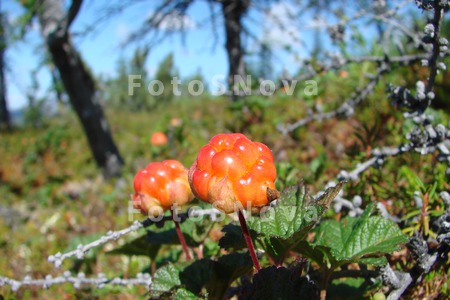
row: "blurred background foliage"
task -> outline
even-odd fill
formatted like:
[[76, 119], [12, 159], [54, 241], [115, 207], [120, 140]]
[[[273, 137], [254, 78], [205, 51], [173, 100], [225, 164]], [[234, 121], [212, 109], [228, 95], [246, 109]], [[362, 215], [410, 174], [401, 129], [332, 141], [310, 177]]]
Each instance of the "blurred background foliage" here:
[[[305, 83], [299, 82], [292, 97], [281, 88], [269, 97], [253, 95], [232, 103], [228, 98], [207, 93], [195, 97], [188, 94], [186, 86], [181, 86], [181, 96], [175, 96], [169, 88], [161, 96], [152, 96], [144, 89], [137, 89], [133, 97], [128, 94], [128, 74], [142, 74], [142, 83], [156, 78], [166, 86], [178, 72], [173, 55], [169, 54], [159, 65], [153, 79], [142, 66], [150, 50], [145, 47], [137, 48], [130, 60], [124, 58], [116, 62], [116, 76], [97, 78], [101, 102], [118, 148], [125, 162], [120, 177], [106, 180], [102, 177], [90, 152], [86, 138], [75, 114], [64, 99], [55, 114], [47, 115], [45, 99], [32, 99], [34, 87], [30, 87], [29, 105], [24, 112], [21, 124], [10, 131], [2, 131], [0, 139], [0, 250], [0, 267], [2, 275], [18, 278], [28, 275], [35, 277], [57, 273], [47, 261], [48, 256], [65, 249], [73, 249], [81, 242], [87, 242], [110, 230], [118, 230], [143, 217], [137, 214], [129, 216], [130, 196], [134, 174], [150, 162], [172, 158], [179, 160], [188, 167], [192, 164], [199, 150], [213, 135], [224, 132], [242, 132], [254, 140], [267, 144], [273, 151], [278, 170], [277, 188], [282, 189], [304, 180], [313, 194], [319, 191], [342, 170], [349, 170], [369, 157], [372, 148], [386, 146], [396, 146], [405, 142], [405, 134], [414, 126], [403, 118], [401, 110], [392, 106], [386, 92], [386, 85], [392, 82], [414, 90], [418, 80], [426, 80], [429, 70], [418, 63], [406, 66], [398, 65], [382, 78], [371, 95], [355, 108], [355, 114], [347, 118], [334, 118], [320, 122], [311, 122], [285, 136], [276, 129], [277, 124], [291, 123], [307, 115], [307, 111], [328, 111], [336, 108], [353, 92], [367, 83], [368, 79], [361, 75], [374, 71], [373, 63], [352, 63], [341, 69], [317, 73], [312, 79], [317, 82], [318, 94], [314, 96], [304, 95]], [[445, 172], [447, 166], [439, 162], [435, 156], [407, 153], [398, 157], [387, 159], [382, 168], [372, 168], [363, 173], [358, 181], [348, 183], [345, 187], [345, 197], [362, 196], [364, 203], [382, 202], [391, 214], [403, 218], [402, 231], [409, 234], [426, 225], [414, 217], [422, 213], [413, 199], [417, 191], [428, 200], [427, 210], [431, 217], [439, 216], [445, 210], [436, 191], [449, 190], [449, 179]], [[154, 229], [162, 240], [161, 245], [152, 245], [140, 255], [123, 240], [105, 245], [103, 249], [90, 253], [84, 260], [67, 262], [64, 267], [74, 272], [82, 271], [89, 275], [104, 273], [109, 277], [118, 276], [133, 277], [139, 272], [153, 272], [168, 261], [177, 261], [181, 254], [181, 247], [166, 246], [170, 241], [165, 231], [172, 228]], [[147, 293], [144, 287], [75, 290], [67, 286], [53, 286], [49, 291], [37, 289], [21, 290], [15, 296], [5, 287], [0, 288], [0, 293], [7, 299], [53, 299], [56, 294], [62, 299], [95, 297], [99, 299], [112, 295], [117, 299], [127, 299]], [[207, 221], [201, 225], [183, 223], [183, 231], [196, 235], [191, 242], [193, 247], [201, 247], [206, 258], [220, 253], [217, 242], [223, 234], [220, 225], [230, 222], [228, 218], [220, 224]], [[436, 98], [427, 112], [433, 115], [436, 123], [450, 124], [449, 74], [445, 69], [437, 78], [435, 92]], [[432, 297], [435, 293], [450, 296], [450, 270], [442, 268], [429, 273], [409, 297]], [[356, 30], [352, 42], [365, 55], [383, 55], [383, 49], [374, 41], [364, 39]], [[259, 57], [268, 58], [267, 49], [262, 48], [261, 52], [246, 61], [250, 73], [270, 73], [270, 68], [263, 68]], [[410, 262], [405, 250], [390, 260], [400, 268], [407, 266]], [[150, 138], [158, 130], [169, 137], [166, 145], [153, 145]], [[343, 283], [335, 280], [331, 289], [344, 290], [338, 285], [361, 287], [365, 284], [356, 280]], [[347, 213], [328, 210], [327, 217], [339, 219]], [[318, 47], [311, 60], [313, 67], [320, 58], [321, 52]], [[443, 26], [443, 35], [449, 33], [450, 24], [447, 19]], [[371, 297], [377, 289], [363, 292], [364, 297]], [[190, 79], [203, 80], [200, 71]], [[296, 75], [300, 76], [308, 70], [300, 69]], [[127, 239], [140, 238], [138, 234]], [[419, 27], [425, 24], [412, 24]]]
[[[178, 159], [187, 166], [191, 165], [199, 150], [213, 135], [223, 132], [242, 132], [253, 139], [266, 143], [273, 151], [277, 165], [278, 177], [276, 184], [279, 189], [295, 184], [302, 179], [310, 186], [311, 191], [319, 191], [343, 169], [349, 170], [366, 158], [368, 149], [385, 145], [397, 145], [404, 142], [404, 134], [408, 129], [400, 112], [393, 110], [385, 96], [383, 83], [379, 83], [375, 93], [362, 105], [357, 108], [354, 116], [343, 120], [335, 119], [311, 124], [297, 130], [290, 136], [284, 136], [275, 129], [279, 122], [293, 121], [304, 115], [308, 107], [308, 101], [299, 97], [288, 97], [281, 92], [269, 98], [249, 97], [241, 103], [229, 103], [227, 98], [207, 96], [184, 98], [164, 102], [153, 108], [136, 110], [134, 101], [122, 109], [112, 104], [105, 107], [112, 131], [126, 163], [121, 177], [107, 181], [102, 178], [88, 149], [86, 141], [76, 117], [68, 108], [56, 116], [45, 117], [41, 126], [37, 127], [24, 123], [23, 127], [2, 134], [0, 141], [0, 187], [2, 198], [0, 206], [0, 229], [3, 234], [0, 243], [3, 254], [0, 259], [0, 265], [7, 276], [36, 275], [56, 272], [46, 261], [46, 257], [61, 250], [74, 248], [82, 238], [88, 240], [110, 230], [116, 230], [131, 224], [128, 218], [129, 196], [133, 191], [132, 184], [134, 174], [150, 162], [173, 158]], [[380, 201], [386, 204], [392, 214], [405, 216], [416, 211], [413, 195], [416, 190], [426, 193], [431, 188], [439, 191], [449, 189], [448, 178], [445, 174], [445, 165], [438, 162], [432, 155], [424, 156], [414, 153], [408, 153], [399, 157], [388, 159], [381, 169], [371, 169], [364, 173], [359, 181], [348, 183], [345, 188], [347, 199], [359, 194], [366, 201]], [[144, 256], [112, 256], [100, 251], [68, 268], [74, 271], [82, 270], [88, 274], [104, 272], [108, 275], [132, 276], [149, 267], [150, 259]], [[316, 79], [326, 82], [327, 88], [319, 93], [325, 107], [333, 107], [343, 89], [351, 90], [354, 84], [351, 79], [358, 76], [364, 66], [352, 66], [344, 79], [338, 74], [325, 74]], [[159, 146], [151, 145], [151, 134], [159, 130], [169, 137], [167, 144]], [[448, 110], [432, 108], [434, 115], [444, 124], [450, 121]], [[27, 295], [51, 298], [52, 292], [38, 291], [23, 291], [18, 298]], [[429, 209], [437, 213], [444, 209], [434, 195], [430, 200]], [[400, 68], [398, 75], [390, 74], [392, 81], [402, 80], [408, 83], [401, 72], [410, 73], [407, 66], [403, 72]], [[144, 291], [137, 288], [125, 291], [129, 296]], [[157, 257], [157, 264], [167, 260], [166, 255], [174, 255], [169, 253]], [[176, 252], [180, 255], [182, 249], [169, 249]], [[106, 250], [118, 246], [107, 244]], [[207, 248], [215, 247], [210, 240]], [[51, 287], [65, 291], [66, 287]], [[107, 294], [114, 291], [94, 291]], [[134, 219], [143, 219], [138, 215], [134, 215]], [[82, 292], [69, 290], [69, 294]], [[418, 79], [412, 77], [411, 85]], [[436, 94], [443, 93], [439, 87]]]

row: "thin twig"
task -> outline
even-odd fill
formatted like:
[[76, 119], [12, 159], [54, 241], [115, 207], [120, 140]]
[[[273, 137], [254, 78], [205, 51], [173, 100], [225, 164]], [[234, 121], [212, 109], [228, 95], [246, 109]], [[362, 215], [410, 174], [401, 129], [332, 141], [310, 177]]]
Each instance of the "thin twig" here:
[[336, 109], [332, 111], [313, 114], [311, 114], [304, 118], [299, 120], [293, 124], [279, 125], [278, 124], [277, 129], [285, 135], [291, 132], [300, 127], [301, 127], [314, 120], [316, 121], [320, 121], [340, 116], [345, 116], [347, 117], [354, 114], [354, 109], [362, 100], [366, 99], [368, 95], [372, 93], [378, 82], [384, 73], [386, 73], [389, 69], [388, 64], [382, 63], [380, 67], [377, 70], [377, 72], [366, 85], [365, 87], [355, 92], [347, 99]]
[[27, 275], [23, 280], [17, 280], [6, 277], [0, 276], [0, 287], [2, 286], [9, 285], [14, 292], [18, 290], [22, 287], [27, 287], [36, 286], [45, 288], [49, 288], [53, 285], [59, 284], [70, 283], [77, 289], [85, 285], [95, 285], [99, 288], [102, 288], [107, 285], [117, 285], [121, 286], [132, 285], [143, 285], [149, 288], [152, 282], [150, 275], [146, 273], [145, 274], [141, 273], [137, 274], [136, 278], [132, 278], [126, 279], [117, 277], [109, 280], [103, 273], [98, 274], [97, 278], [87, 278], [84, 273], [79, 273], [76, 277], [71, 275], [70, 271], [66, 271], [63, 276], [53, 277], [50, 275], [46, 275], [44, 279], [34, 279]]
[[[430, 71], [428, 82], [426, 89], [426, 95], [433, 91], [434, 86], [436, 77], [438, 73], [438, 60], [441, 53], [440, 37], [440, 33], [443, 13], [444, 13], [444, 7], [440, 7], [440, 5], [437, 0], [434, 6], [434, 15], [432, 23], [434, 30], [432, 37], [432, 54], [428, 61], [428, 64]], [[431, 103], [432, 99], [433, 98], [429, 97], [429, 106]]]
[[[76, 289], [84, 285], [95, 285], [100, 288], [106, 285], [144, 285], [148, 287], [152, 284], [150, 275], [141, 273], [137, 274], [136, 278], [123, 279], [118, 277], [111, 279], [106, 278], [104, 274], [100, 273], [97, 278], [86, 278], [85, 273], [79, 273], [75, 278], [69, 271], [65, 271], [63, 276], [53, 277], [47, 274], [44, 279], [34, 279], [28, 276], [22, 280], [18, 280], [3, 276], [0, 276], [0, 287], [6, 285], [10, 285], [13, 291], [17, 291], [20, 287], [33, 286], [39, 286], [45, 288], [58, 284], [71, 283]], [[117, 231], [110, 231], [97, 240], [85, 245], [81, 244], [74, 250], [64, 253], [59, 253], [49, 256], [48, 261], [52, 263], [57, 268], [61, 266], [64, 260], [74, 256], [78, 259], [82, 259], [86, 253], [90, 250], [113, 240], [116, 240], [123, 236], [154, 224], [161, 226], [167, 221], [173, 220], [173, 216], [168, 217], [164, 217], [156, 221], [149, 218], [143, 221], [136, 221], [130, 226], [124, 229]], [[189, 209], [187, 213], [176, 215], [181, 223], [189, 217], [208, 216], [214, 221], [221, 212], [214, 208], [209, 209]], [[189, 261], [192, 258], [187, 250], [186, 255]], [[179, 223], [175, 222], [176, 225], [179, 229]]]
[[[397, 156], [401, 154], [413, 151], [417, 152], [423, 155], [429, 154], [438, 151], [442, 156], [450, 165], [450, 152], [446, 144], [450, 142], [450, 139], [446, 138], [448, 135], [448, 130], [443, 125], [439, 124], [435, 128], [445, 133], [439, 138], [431, 134], [425, 130], [419, 134], [424, 135], [416, 138], [421, 139], [421, 144], [416, 144], [413, 137], [413, 141], [396, 147], [388, 147], [376, 148], [372, 150], [372, 157], [362, 163], [359, 163], [353, 170], [349, 172], [342, 170], [338, 176], [338, 180], [357, 180], [360, 174], [373, 166], [380, 166], [383, 164], [386, 157], [390, 157]], [[433, 129], [434, 132], [438, 131]]]
[[[141, 222], [135, 221], [132, 225], [127, 228], [117, 231], [109, 231], [105, 235], [94, 241], [85, 245], [79, 244], [75, 250], [70, 251], [66, 253], [57, 253], [48, 257], [48, 261], [54, 264], [55, 267], [57, 268], [61, 266], [63, 261], [71, 257], [75, 257], [78, 259], [82, 259], [87, 252], [92, 249], [107, 243], [108, 242], [119, 239], [121, 237], [137, 230], [148, 227], [154, 224], [158, 226], [162, 226], [167, 221], [172, 220], [172, 216], [167, 216], [169, 217], [164, 217], [156, 221], [149, 218]], [[188, 216], [205, 216], [209, 215], [214, 221], [217, 217], [218, 211], [215, 209], [191, 209], [186, 213], [178, 215], [182, 223]]]
[[77, 249], [71, 251], [63, 254], [59, 253], [59, 252], [54, 255], [50, 255], [48, 258], [49, 262], [53, 263], [56, 268], [60, 267], [65, 259], [75, 256], [78, 259], [82, 259], [87, 251], [93, 248], [97, 247], [106, 243], [110, 241], [116, 240], [125, 235], [138, 230], [143, 227], [142, 222], [136, 221], [130, 227], [117, 231], [108, 231], [105, 235], [94, 241], [90, 243], [85, 245], [81, 244], [78, 245]]

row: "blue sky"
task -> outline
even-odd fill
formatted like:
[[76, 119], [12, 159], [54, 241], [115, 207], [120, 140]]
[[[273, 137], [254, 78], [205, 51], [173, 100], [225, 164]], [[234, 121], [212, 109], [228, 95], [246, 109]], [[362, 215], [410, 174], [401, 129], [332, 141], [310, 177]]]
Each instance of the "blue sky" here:
[[[98, 25], [96, 29], [88, 34], [78, 35], [88, 26], [97, 23], [105, 4], [113, 2], [104, 0], [85, 1], [77, 18], [71, 28], [76, 45], [87, 64], [96, 75], [114, 76], [118, 58], [129, 58], [138, 44], [132, 44], [124, 48], [120, 46], [126, 36], [140, 25], [154, 10], [156, 1], [144, 1], [128, 8], [121, 13]], [[216, 75], [227, 74], [227, 60], [224, 45], [222, 18], [216, 18], [218, 38], [215, 45], [211, 26], [202, 26], [203, 22], [209, 20], [209, 9], [206, 1], [196, 1], [189, 9], [186, 21], [189, 28], [186, 32], [184, 43], [179, 34], [173, 35], [151, 49], [146, 64], [146, 68], [150, 74], [154, 73], [158, 65], [169, 52], [174, 52], [175, 64], [179, 71], [181, 80], [196, 73], [199, 69], [207, 82]], [[267, 14], [256, 13], [253, 9], [246, 20], [260, 39], [266, 39], [273, 48], [274, 58], [272, 62], [274, 71], [278, 74], [286, 69], [292, 74], [301, 67], [301, 59], [305, 57], [312, 46], [312, 28], [323, 25], [323, 20], [312, 21], [310, 17], [304, 16], [296, 23], [288, 22], [291, 18], [288, 14], [296, 14], [296, 8], [284, 1], [272, 4]], [[37, 69], [45, 54], [45, 49], [39, 34], [39, 28], [36, 21], [24, 41], [17, 42], [7, 50], [7, 61], [10, 71], [7, 76], [8, 107], [13, 110], [26, 106], [26, 94], [31, 84], [31, 71]], [[5, 0], [1, 9], [7, 12], [12, 23], [23, 11], [15, 0]], [[38, 72], [38, 97], [44, 96], [50, 81], [48, 70], [44, 67]], [[282, 29], [274, 23], [275, 19], [287, 22]], [[251, 51], [255, 49], [253, 42], [247, 42], [246, 47]], [[291, 48], [290, 52], [283, 50], [288, 44]], [[216, 4], [215, 9], [219, 12], [220, 8]]]
[[[180, 73], [181, 80], [200, 70], [207, 81], [217, 74], [227, 74], [227, 67], [226, 54], [224, 47], [223, 30], [221, 18], [217, 18], [217, 25], [218, 39], [215, 44], [210, 26], [200, 26], [202, 21], [208, 20], [209, 9], [205, 1], [196, 1], [188, 11], [189, 23], [192, 28], [186, 31], [184, 42], [178, 34], [173, 35], [157, 46], [151, 49], [147, 62], [146, 67], [150, 74], [154, 72], [159, 64], [168, 53], [174, 52], [175, 63]], [[75, 43], [85, 61], [96, 75], [113, 76], [115, 71], [118, 59], [130, 57], [137, 44], [122, 48], [120, 44], [128, 34], [138, 27], [141, 23], [154, 9], [150, 1], [144, 1], [127, 9], [122, 13], [97, 26], [96, 30], [86, 35], [74, 35]], [[31, 84], [31, 71], [38, 68], [39, 62], [43, 60], [45, 52], [36, 20], [30, 31], [26, 36], [24, 41], [20, 41], [11, 46], [7, 51], [7, 61], [10, 71], [7, 75], [8, 106], [12, 111], [25, 106], [27, 102], [26, 94]], [[111, 1], [103, 0], [85, 1], [77, 18], [70, 29], [74, 33], [85, 31], [86, 26], [95, 24], [102, 13], [101, 8]], [[283, 43], [287, 44], [292, 43], [292, 37], [287, 36], [292, 33], [273, 28], [266, 20], [260, 30], [256, 29], [257, 34], [274, 38], [275, 51], [282, 51]], [[294, 72], [300, 65], [293, 64], [294, 60], [278, 53], [275, 59], [274, 70], [280, 72], [285, 67]], [[7, 12], [12, 23], [23, 11], [20, 6], [13, 0], [6, 0], [3, 4], [2, 10]], [[38, 96], [43, 97], [51, 79], [47, 69], [43, 66], [38, 73], [39, 90]], [[283, 4], [275, 6], [271, 11], [278, 14], [279, 19], [290, 9]], [[248, 19], [253, 20], [261, 20], [262, 16], [252, 12]], [[268, 28], [272, 31], [263, 33]], [[253, 46], [248, 44], [249, 50]], [[216, 5], [216, 10], [221, 9]]]
[[[180, 71], [182, 78], [193, 74], [200, 68], [205, 75], [214, 72], [226, 72], [226, 55], [222, 46], [224, 41], [219, 40], [216, 48], [212, 47], [210, 30], [191, 24], [192, 28], [186, 31], [186, 36], [184, 44], [180, 34], [172, 35], [156, 46], [151, 48], [147, 63], [147, 69], [151, 74], [155, 71], [158, 65], [169, 52], [174, 52], [176, 66]], [[96, 73], [111, 74], [115, 72], [116, 64], [119, 57], [130, 57], [138, 43], [134, 43], [124, 48], [120, 46], [128, 34], [138, 27], [141, 23], [152, 11], [153, 7], [147, 4], [133, 6], [126, 10], [124, 14], [108, 21], [98, 28], [97, 32], [88, 36], [75, 39], [83, 56]], [[87, 3], [80, 13], [80, 17], [73, 26], [72, 31], [76, 32], [95, 22], [95, 15], [98, 10], [96, 6]], [[189, 12], [192, 24], [207, 8], [204, 2], [195, 2]]]

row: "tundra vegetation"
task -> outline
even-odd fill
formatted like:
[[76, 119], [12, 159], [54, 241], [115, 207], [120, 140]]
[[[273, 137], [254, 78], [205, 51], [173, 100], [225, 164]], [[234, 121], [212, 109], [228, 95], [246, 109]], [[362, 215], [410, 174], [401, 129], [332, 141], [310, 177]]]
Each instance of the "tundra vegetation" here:
[[[180, 80], [173, 54], [162, 61], [153, 77], [142, 67], [151, 48], [138, 46], [130, 59], [119, 60], [114, 77], [97, 76], [84, 62], [71, 36], [71, 25], [80, 10], [82, 1], [71, 1], [69, 6], [58, 0], [20, 1], [26, 14], [13, 26], [1, 21], [1, 66], [0, 207], [0, 299], [140, 299], [448, 299], [450, 295], [450, 124], [449, 79], [448, 66], [449, 2], [444, 0], [415, 1], [286, 1], [317, 21], [311, 25], [297, 22], [305, 15], [289, 15], [292, 26], [316, 32], [310, 58], [300, 60], [298, 72], [270, 77], [272, 44], [259, 40], [258, 54], [247, 52], [240, 37], [257, 40], [249, 11], [265, 12], [279, 1], [211, 0], [211, 27], [222, 21], [229, 68], [220, 95], [211, 93], [200, 73]], [[47, 99], [34, 99], [35, 86], [30, 87], [28, 106], [21, 125], [13, 125], [7, 106], [4, 77], [9, 75], [3, 51], [21, 39], [34, 19], [38, 21], [47, 50], [44, 64], [52, 70], [54, 84], [48, 96], [57, 100], [58, 114], [46, 115]], [[238, 133], [265, 145], [247, 158], [262, 157], [272, 168], [260, 186], [268, 189], [268, 199], [243, 187], [234, 196], [216, 185], [202, 186], [203, 163], [198, 152], [219, 133]], [[186, 200], [172, 211], [165, 206], [147, 219], [148, 207], [133, 203], [151, 196], [151, 203], [161, 202], [134, 180], [150, 163], [175, 162], [186, 167], [195, 198], [189, 193], [185, 177], [182, 185]], [[183, 19], [193, 1], [155, 1], [159, 5], [127, 42], [146, 39], [158, 43], [166, 17]], [[257, 204], [239, 209], [213, 205], [217, 199], [257, 195]], [[99, 13], [99, 23], [122, 12], [136, 1], [113, 1]], [[212, 168], [216, 174], [228, 174], [224, 182], [231, 179], [231, 165], [224, 171]], [[177, 23], [162, 36], [184, 29]], [[259, 164], [241, 160], [246, 169]], [[166, 89], [154, 94], [159, 81]], [[336, 52], [322, 47], [326, 40]], [[285, 44], [286, 54], [296, 51]], [[341, 3], [352, 4], [342, 11]], [[199, 94], [200, 83], [204, 84], [204, 92]], [[247, 85], [246, 74], [254, 78]]]

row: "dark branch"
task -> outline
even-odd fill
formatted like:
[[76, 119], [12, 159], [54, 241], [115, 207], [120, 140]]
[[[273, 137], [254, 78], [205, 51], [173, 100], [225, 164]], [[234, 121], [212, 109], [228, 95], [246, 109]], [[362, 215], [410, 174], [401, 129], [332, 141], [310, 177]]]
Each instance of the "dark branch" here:
[[428, 64], [430, 71], [430, 73], [426, 90], [426, 94], [428, 98], [429, 104], [430, 105], [433, 98], [428, 94], [433, 91], [433, 89], [437, 73], [438, 73], [438, 60], [441, 53], [440, 46], [440, 32], [442, 19], [444, 8], [440, 6], [439, 1], [434, 1], [434, 17], [432, 23], [433, 29], [432, 40], [432, 44], [433, 48], [431, 58], [430, 56]]
[[78, 14], [78, 13], [80, 10], [83, 0], [73, 0], [70, 7], [68, 11], [67, 18], [66, 27], [66, 31], [68, 31], [68, 30]]

